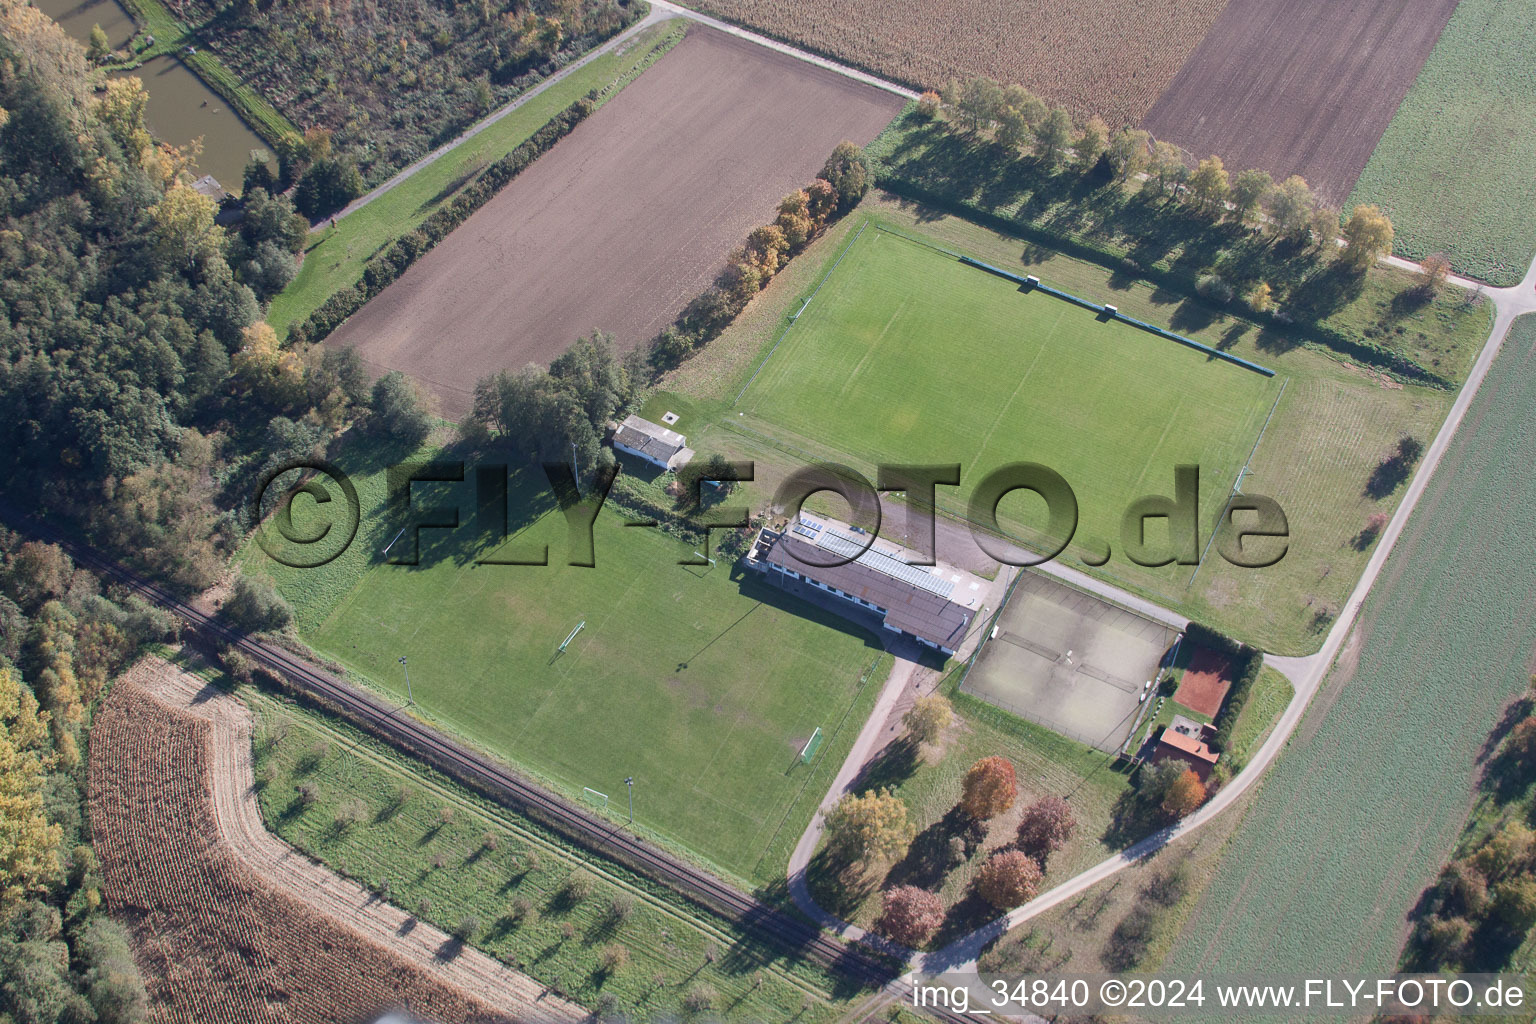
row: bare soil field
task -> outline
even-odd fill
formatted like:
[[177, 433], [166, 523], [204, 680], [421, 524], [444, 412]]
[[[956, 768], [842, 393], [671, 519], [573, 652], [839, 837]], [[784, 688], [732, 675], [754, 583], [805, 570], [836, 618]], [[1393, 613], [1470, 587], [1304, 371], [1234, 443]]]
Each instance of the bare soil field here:
[[476, 379], [492, 371], [551, 360], [580, 335], [596, 328], [611, 332], [622, 350], [650, 339], [712, 281], [728, 254], [754, 226], [771, 219], [780, 197], [812, 179], [839, 140], [867, 143], [900, 110], [901, 98], [713, 30], [696, 25], [670, 53], [551, 150], [327, 339], [334, 345], [354, 344], [375, 373], [398, 368], [437, 392], [447, 416], [468, 412]]
[[1113, 126], [1139, 121], [1221, 13], [1227, 0], [1096, 0], [1067, 4], [1038, 0], [978, 0], [941, 4], [892, 4], [869, 0], [687, 0], [687, 5], [891, 79], [920, 88], [936, 88], [947, 79], [983, 75], [1026, 86], [1054, 104], [1064, 105], [1082, 120], [1097, 113]]
[[1366, 0], [1349, 4], [1328, 0], [1232, 0], [1173, 80], [1157, 98], [1141, 124], [1155, 136], [1176, 143], [1198, 157], [1220, 154], [1230, 171], [1258, 167], [1280, 178], [1299, 173], [1331, 204], [1343, 204], [1455, 8], [1457, 0], [1426, 0], [1407, 10], [1397, 0]]
[[372, 1020], [383, 1010], [401, 1007], [425, 1019], [446, 1022], [512, 1021], [573, 1022], [586, 1017], [581, 1008], [544, 994], [541, 986], [448, 938], [294, 852], [264, 830], [255, 802], [248, 715], [241, 703], [160, 659], [148, 658], [115, 683], [91, 733], [90, 813], [109, 909], [132, 930], [156, 1022], [342, 1022]]

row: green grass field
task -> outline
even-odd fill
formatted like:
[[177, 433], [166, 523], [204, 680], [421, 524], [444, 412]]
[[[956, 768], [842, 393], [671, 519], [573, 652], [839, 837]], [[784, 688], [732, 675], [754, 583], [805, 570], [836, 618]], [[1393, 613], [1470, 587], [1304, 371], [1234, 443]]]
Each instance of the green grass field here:
[[[566, 566], [566, 521], [531, 486], [514, 508], [515, 547], [548, 543], [551, 566], [476, 565], [490, 551], [469, 526], [445, 537], [425, 533], [419, 568], [381, 564], [379, 553], [398, 528], [382, 510], [384, 472], [356, 471], [365, 525], [347, 554], [323, 568], [299, 571], [274, 564], [255, 548], [246, 553], [247, 565], [270, 573], [295, 606], [300, 633], [314, 648], [403, 700], [407, 687], [398, 659], [407, 656], [412, 688], [421, 714], [580, 800], [584, 786], [610, 795], [609, 812], [626, 815], [625, 777], [633, 775], [637, 824], [752, 882], [775, 880], [879, 691], [889, 664], [871, 635], [726, 565], [708, 569], [676, 565], [689, 551], [656, 530], [629, 528], [616, 513], [602, 512], [595, 525], [595, 569]], [[463, 501], [466, 522], [473, 511], [473, 484], [416, 487], [418, 502]], [[797, 753], [818, 726], [826, 737], [815, 763], [803, 767]], [[558, 658], [560, 641], [582, 620], [587, 626]], [[357, 466], [365, 453], [343, 451], [338, 464]]]
[[[998, 465], [1018, 461], [1042, 462], [1066, 478], [1079, 498], [1080, 540], [1119, 547], [1119, 518], [1135, 498], [1148, 493], [1172, 493], [1174, 466], [1189, 462], [1201, 467], [1201, 499], [1213, 508], [1223, 502], [1277, 392], [1276, 382], [1121, 323], [1099, 321], [1091, 312], [1040, 292], [1022, 293], [1018, 286], [872, 223], [858, 236], [743, 396], [739, 406], [748, 424], [778, 439], [836, 455], [869, 473], [874, 463], [960, 462], [963, 494]], [[1031, 506], [1019, 495], [1004, 502], [1020, 523]]]
[[[864, 394], [850, 399], [873, 407], [878, 425], [841, 424], [844, 406], [821, 408], [803, 402], [792, 414], [807, 416], [817, 429], [740, 413], [762, 394], [776, 402], [797, 400], [778, 389], [769, 397], [762, 382], [810, 324], [847, 264], [834, 275], [737, 405], [731, 404], [805, 300], [814, 293], [865, 217], [1097, 301], [1277, 370], [1271, 388], [1285, 387], [1245, 481], [1245, 490], [1274, 497], [1289, 516], [1290, 542], [1285, 559], [1267, 570], [1243, 569], [1209, 557], [1193, 582], [1188, 568], [1145, 569], [1117, 556], [1092, 574], [1276, 653], [1300, 655], [1314, 651], [1371, 553], [1359, 537], [1369, 515], [1394, 510], [1403, 488], [1379, 499], [1363, 492], [1368, 476], [1402, 435], [1431, 439], [1455, 396], [1447, 390], [1405, 385], [1242, 316], [969, 221], [877, 192], [787, 267], [715, 343], [665, 378], [643, 414], [676, 411], [693, 447], [757, 461], [753, 501], [767, 501], [779, 476], [813, 457], [845, 457], [838, 437], [879, 438], [900, 407], [932, 417], [944, 392], [929, 379], [954, 387], [961, 371], [945, 365], [916, 367], [921, 390], [914, 400], [912, 378], [890, 379], [910, 400], [901, 407], [894, 391], [874, 401]], [[1413, 340], [1426, 362], [1459, 375], [1471, 364], [1491, 327], [1491, 302], [1456, 292], [1445, 301], [1401, 317], [1388, 296], [1379, 296], [1379, 328]], [[955, 453], [956, 422], [980, 422], [989, 430], [1013, 392], [995, 357], [980, 361], [973, 351], [956, 421], [941, 417], [931, 429], [950, 438], [942, 459], [969, 461], [983, 433], [964, 439]], [[1193, 350], [1120, 325], [1095, 323], [1091, 314], [1068, 306], [1066, 319], [1079, 314], [1095, 338], [1130, 338], [1125, 347], [1199, 371], [1191, 380], [1176, 378], [1180, 396], [1196, 381], [1240, 379], [1247, 371], [1207, 362]], [[966, 305], [943, 328], [946, 347], [972, 345], [976, 326], [1007, 336], [1023, 327]], [[1108, 414], [1096, 435], [1110, 465], [1123, 458], [1119, 430], [1144, 414], [1097, 398], [1091, 403]], [[1044, 297], [1019, 294], [1007, 282], [967, 268], [949, 268], [935, 255], [937, 272], [967, 269], [962, 288], [981, 288], [1014, 309]], [[1095, 530], [1087, 488], [1054, 452], [1043, 461], [1068, 475], [1084, 507], [1082, 537]], [[1191, 444], [1229, 444], [1240, 463], [1258, 430], [1245, 439], [1191, 437]], [[1214, 500], [1203, 494], [1202, 520], [1215, 515], [1232, 480], [1229, 475]], [[1171, 469], [1136, 493], [1171, 493]], [[951, 492], [948, 509], [962, 511], [969, 489], [965, 485]], [[1030, 439], [994, 439], [991, 447], [1022, 450]], [[848, 365], [842, 349], [858, 340], [831, 340], [831, 353]], [[1126, 432], [1131, 444], [1151, 447], [1157, 441]], [[1179, 412], [1199, 417], [1204, 411], [1188, 401]], [[1013, 405], [1010, 416], [1023, 423], [1027, 412]], [[937, 300], [924, 279], [924, 304]], [[805, 384], [827, 394], [827, 380]], [[1271, 403], [1260, 397], [1260, 420]], [[1070, 548], [1066, 563], [1081, 566]], [[1166, 367], [1151, 379], [1168, 380]], [[1015, 386], [1024, 370], [1010, 371]], [[864, 469], [878, 456], [865, 454]]]
[[1394, 969], [1404, 935], [1406, 914], [1450, 853], [1471, 810], [1486, 743], [1508, 702], [1526, 690], [1536, 629], [1529, 569], [1536, 556], [1536, 434], [1528, 411], [1536, 401], [1536, 316], [1520, 318], [1362, 613], [1358, 643], [1328, 678], [1283, 759], [1272, 769], [1172, 957], [1163, 967], [1171, 973], [1314, 969], [1366, 974]]
[[[236, 691], [254, 713], [253, 745], [260, 803], [268, 828], [301, 851], [377, 892], [387, 886], [384, 899], [452, 934], [470, 916], [479, 923], [470, 943], [593, 1009], [616, 1004], [631, 1021], [675, 1020], [689, 995], [713, 990], [715, 1009], [725, 1021], [761, 1021], [791, 1006], [809, 1023], [833, 1018], [837, 1001], [853, 994], [817, 967], [783, 954], [660, 885], [611, 862], [599, 861], [538, 824], [481, 799], [386, 746], [327, 716], [266, 691], [248, 685]], [[562, 897], [562, 884], [577, 870], [592, 876], [593, 893], [576, 902]], [[601, 957], [613, 947], [623, 947], [625, 963], [605, 971]], [[226, 686], [231, 681], [199, 663], [188, 667]], [[296, 798], [299, 785], [310, 786], [316, 799], [307, 807]], [[351, 806], [357, 819], [338, 826], [338, 812]]]
[[282, 337], [290, 326], [301, 321], [337, 291], [360, 281], [367, 260], [399, 237], [414, 229], [485, 167], [511, 152], [554, 116], [590, 90], [604, 90], [603, 103], [681, 39], [686, 26], [679, 18], [647, 28], [632, 40], [597, 57], [539, 93], [513, 111], [376, 200], [337, 222], [337, 226], [313, 234], [297, 276], [272, 302], [266, 318]]
[[1536, 39], [1528, 7], [1492, 0], [1462, 0], [1363, 171], [1348, 205], [1376, 202], [1391, 215], [1397, 231], [1393, 250], [1415, 260], [1436, 252], [1448, 253], [1457, 271], [1501, 286], [1519, 283], [1536, 253], [1536, 223], [1530, 215], [1531, 197], [1536, 185], [1536, 135], [1529, 130], [1536, 113], [1536, 65], [1529, 58]]

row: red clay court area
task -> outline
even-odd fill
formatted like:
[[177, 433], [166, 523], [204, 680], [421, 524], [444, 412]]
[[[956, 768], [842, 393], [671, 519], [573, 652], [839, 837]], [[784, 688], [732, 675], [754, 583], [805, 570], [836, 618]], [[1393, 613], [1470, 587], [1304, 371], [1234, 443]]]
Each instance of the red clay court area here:
[[1174, 697], [1175, 702], [1210, 718], [1216, 716], [1231, 685], [1231, 667], [1226, 657], [1204, 648], [1194, 650]]
[[400, 369], [440, 396], [444, 414], [455, 419], [470, 410], [475, 382], [487, 373], [552, 360], [579, 336], [597, 328], [611, 333], [622, 351], [651, 339], [712, 282], [730, 251], [756, 226], [773, 218], [780, 197], [812, 180], [839, 140], [867, 143], [901, 110], [901, 97], [697, 24], [681, 43], [553, 148], [328, 338], [330, 345], [355, 345], [374, 373]]

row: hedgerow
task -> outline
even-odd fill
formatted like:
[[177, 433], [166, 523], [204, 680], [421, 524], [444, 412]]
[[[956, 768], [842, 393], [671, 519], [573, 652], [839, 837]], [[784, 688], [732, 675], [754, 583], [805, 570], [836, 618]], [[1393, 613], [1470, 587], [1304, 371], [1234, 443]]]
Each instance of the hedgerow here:
[[360, 283], [338, 291], [303, 321], [290, 329], [289, 342], [314, 342], [322, 340], [372, 298], [401, 276], [413, 263], [477, 211], [539, 157], [567, 135], [596, 108], [597, 97], [595, 90], [567, 107], [506, 156], [488, 166], [454, 198], [425, 219], [418, 228], [404, 235], [368, 262]]

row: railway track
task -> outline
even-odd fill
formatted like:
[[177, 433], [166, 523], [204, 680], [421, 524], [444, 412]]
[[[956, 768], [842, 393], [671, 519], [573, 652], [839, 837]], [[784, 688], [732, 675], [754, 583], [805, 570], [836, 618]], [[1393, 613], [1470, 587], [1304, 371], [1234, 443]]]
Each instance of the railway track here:
[[[859, 948], [845, 944], [691, 864], [532, 783], [358, 687], [340, 680], [278, 646], [253, 638], [184, 601], [157, 584], [48, 527], [13, 511], [7, 518], [42, 539], [62, 546], [80, 566], [116, 581], [145, 600], [177, 615], [196, 636], [234, 647], [285, 682], [294, 692], [323, 704], [362, 729], [422, 760], [497, 802], [531, 816], [592, 851], [624, 863], [776, 945], [871, 988], [900, 993], [906, 990], [898, 969]], [[951, 1024], [966, 1024], [976, 1019], [940, 1009], [928, 1011]]]

